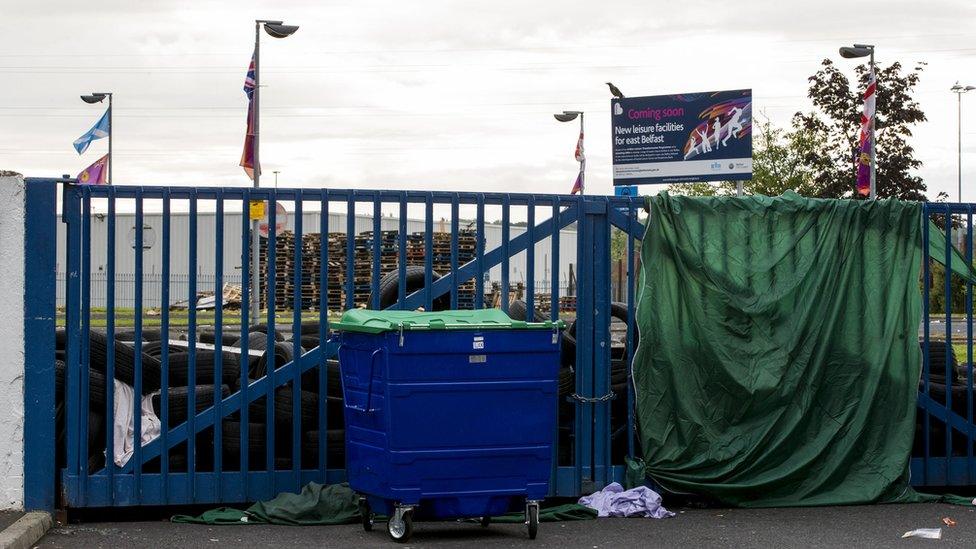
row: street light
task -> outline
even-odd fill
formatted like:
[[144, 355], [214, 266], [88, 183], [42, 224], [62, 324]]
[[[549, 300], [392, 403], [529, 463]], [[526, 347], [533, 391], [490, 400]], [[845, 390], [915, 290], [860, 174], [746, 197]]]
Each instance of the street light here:
[[[849, 59], [865, 57], [869, 57], [869, 63], [871, 74], [875, 75], [875, 64], [874, 57], [875, 45], [855, 44], [852, 46], [846, 46], [839, 48], [840, 55], [844, 58]], [[875, 120], [877, 113], [876, 107], [872, 116], [870, 128], [871, 153], [870, 180], [870, 199], [876, 199], [876, 153], [875, 130]]]
[[958, 104], [958, 171], [958, 201], [962, 203], [961, 194], [961, 185], [962, 181], [961, 166], [961, 98], [963, 94], [976, 89], [974, 86], [963, 86], [957, 81], [950, 89], [950, 91], [957, 94]]
[[114, 163], [114, 159], [112, 155], [112, 138], [114, 127], [112, 121], [112, 110], [113, 94], [110, 92], [94, 92], [89, 95], [81, 95], [80, 97], [85, 103], [92, 104], [100, 103], [107, 98], [109, 102], [108, 109], [109, 124], [108, 145], [108, 157], [109, 161], [108, 172], [108, 184], [114, 183], [112, 172]]
[[[285, 38], [295, 33], [299, 27], [292, 25], [285, 25], [281, 20], [255, 20], [254, 77], [253, 105], [254, 113], [254, 127], [253, 158], [254, 168], [253, 187], [258, 188], [260, 184], [259, 132], [260, 124], [260, 31], [262, 26], [267, 34], [275, 38]], [[250, 319], [252, 324], [258, 321], [260, 298], [259, 294], [260, 284], [260, 262], [259, 258], [260, 242], [260, 236], [258, 230], [258, 220], [253, 220], [251, 228], [252, 234], [252, 271], [251, 312]], [[270, 302], [268, 307], [274, 307]]]
[[[562, 113], [558, 113], [553, 115], [556, 120], [560, 122], [570, 122], [574, 120], [578, 117], [580, 121], [580, 131], [581, 137], [584, 133], [584, 111], [562, 111]], [[583, 182], [585, 175], [585, 156], [581, 156], [579, 159], [580, 167], [580, 194], [583, 195]]]

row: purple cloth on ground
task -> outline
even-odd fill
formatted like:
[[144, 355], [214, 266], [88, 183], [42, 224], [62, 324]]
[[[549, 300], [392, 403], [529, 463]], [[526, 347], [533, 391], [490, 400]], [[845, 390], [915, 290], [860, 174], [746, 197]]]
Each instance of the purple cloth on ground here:
[[674, 516], [674, 513], [667, 510], [661, 505], [662, 499], [660, 495], [645, 486], [636, 487], [625, 491], [619, 483], [614, 482], [598, 492], [580, 498], [578, 503], [598, 511], [598, 517], [635, 517], [666, 518]]

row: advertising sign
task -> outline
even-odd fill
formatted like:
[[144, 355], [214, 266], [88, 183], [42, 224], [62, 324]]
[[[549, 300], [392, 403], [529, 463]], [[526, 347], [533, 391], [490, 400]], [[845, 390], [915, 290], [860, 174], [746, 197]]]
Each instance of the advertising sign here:
[[704, 181], [743, 180], [752, 179], [752, 112], [751, 89], [712, 92], [613, 99], [611, 103], [612, 123], [614, 185], [661, 184]]

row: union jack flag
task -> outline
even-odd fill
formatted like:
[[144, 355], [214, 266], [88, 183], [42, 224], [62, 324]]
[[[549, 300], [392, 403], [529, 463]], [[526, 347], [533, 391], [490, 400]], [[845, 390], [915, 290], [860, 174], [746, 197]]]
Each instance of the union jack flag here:
[[254, 180], [255, 170], [260, 175], [260, 168], [255, 158], [254, 151], [255, 138], [254, 125], [256, 113], [255, 114], [253, 97], [255, 88], [255, 58], [252, 53], [252, 58], [247, 72], [244, 84], [243, 89], [248, 98], [247, 128], [242, 156], [239, 165], [244, 168], [245, 172], [251, 180]]
[[255, 59], [253, 53], [245, 79], [243, 89], [249, 100], [253, 99], [253, 95], [255, 87]]

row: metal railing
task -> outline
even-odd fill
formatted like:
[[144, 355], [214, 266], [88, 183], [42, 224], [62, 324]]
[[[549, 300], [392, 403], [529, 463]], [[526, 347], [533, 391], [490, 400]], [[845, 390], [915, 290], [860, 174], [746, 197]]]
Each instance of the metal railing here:
[[[633, 394], [629, 382], [617, 402], [626, 403], [611, 410], [610, 361], [632, 359], [635, 246], [644, 229], [637, 217], [639, 198], [516, 194], [292, 189], [63, 186], [64, 221], [67, 225], [65, 258], [66, 392], [66, 456], [61, 478], [63, 503], [69, 507], [239, 502], [272, 497], [282, 490], [297, 490], [308, 481], [335, 482], [345, 478], [330, 427], [330, 403], [341, 396], [329, 382], [337, 348], [329, 327], [329, 313], [358, 306], [357, 295], [369, 295], [365, 307], [433, 310], [436, 303], [446, 307], [487, 307], [488, 271], [499, 269], [498, 306], [508, 311], [515, 280], [510, 258], [524, 253], [524, 302], [529, 312], [548, 300], [547, 317], [557, 320], [566, 290], [555, 280], [538, 280], [536, 243], [549, 241], [549, 273], [559, 273], [562, 228], [576, 226], [575, 256], [588, 259], [578, 264], [572, 304], [576, 314], [569, 398], [563, 399], [558, 441], [554, 450], [551, 489], [553, 495], [577, 496], [623, 478], [623, 454], [634, 455]], [[188, 383], [179, 402], [172, 401], [174, 351], [162, 344], [158, 360], [142, 353], [146, 330], [141, 314], [133, 317], [135, 355], [96, 351], [116, 348], [117, 308], [139, 309], [194, 298], [201, 289], [221, 288], [229, 279], [225, 270], [252, 263], [248, 217], [240, 216], [236, 227], [225, 226], [224, 211], [246, 210], [251, 200], [269, 201], [268, 236], [259, 252], [264, 257], [261, 290], [267, 304], [289, 299], [292, 340], [276, 344], [276, 352], [265, 352], [257, 368], [242, 359], [228, 392], [217, 391], [234, 362], [224, 354], [223, 332], [254, 324], [246, 305], [229, 324], [218, 306], [213, 312], [214, 352], [196, 350], [200, 314], [191, 306], [184, 315], [187, 346], [185, 379], [199, 381]], [[113, 462], [113, 384], [98, 385], [98, 380], [130, 376], [134, 394], [159, 391], [158, 414], [163, 427], [158, 438], [134, 447], [131, 458], [120, 466]], [[373, 209], [372, 235], [381, 235], [384, 208], [400, 214], [395, 242], [356, 239], [355, 215], [348, 215], [344, 242], [327, 244], [329, 211]], [[611, 358], [610, 307], [612, 282], [629, 304], [625, 356]], [[163, 212], [157, 243], [149, 253], [158, 253], [161, 273], [144, 273], [143, 216], [149, 202]], [[115, 213], [122, 209], [134, 211], [133, 265], [118, 265], [115, 248], [119, 236]], [[104, 204], [106, 257], [101, 272], [93, 273], [91, 213], [94, 201]], [[610, 242], [612, 230], [628, 232], [627, 277], [611, 279]], [[169, 213], [177, 209], [189, 211], [188, 241], [173, 242]], [[289, 202], [295, 223], [289, 235], [275, 232], [276, 203]], [[198, 241], [213, 238], [213, 273], [199, 274]], [[502, 219], [500, 246], [487, 249], [483, 229], [488, 219]], [[186, 248], [185, 281], [174, 278], [170, 251], [174, 245]], [[423, 209], [424, 231], [409, 240], [405, 225], [411, 208]], [[159, 307], [159, 336], [164, 342], [176, 330], [169, 307]], [[202, 205], [214, 211], [213, 234], [200, 234], [196, 220]], [[459, 244], [461, 209], [473, 222], [471, 246]], [[241, 303], [248, 304], [252, 289], [250, 268], [232, 281], [241, 285]], [[259, 318], [270, 338], [280, 321], [273, 307]], [[301, 242], [316, 232], [319, 246], [293, 245], [282, 254], [278, 238]], [[435, 214], [450, 219], [448, 236], [435, 236]], [[239, 235], [239, 248], [225, 255], [225, 232]], [[139, 399], [134, 399], [134, 432], [142, 432]], [[308, 228], [304, 210], [319, 212], [320, 225]], [[526, 220], [526, 229], [512, 236], [512, 216]], [[418, 261], [424, 275], [408, 279], [407, 265]], [[302, 399], [314, 393], [314, 413], [303, 413]], [[397, 289], [382, 297], [383, 272]], [[384, 263], [384, 245], [395, 249], [395, 264]], [[240, 339], [240, 356], [250, 356], [250, 337]], [[260, 456], [250, 451], [253, 437], [263, 438]], [[104, 316], [95, 327], [92, 312], [104, 302]], [[356, 258], [366, 258], [368, 276], [362, 276]], [[303, 346], [299, 333], [315, 338], [315, 346]], [[319, 293], [302, 294], [314, 278]], [[336, 263], [337, 250], [344, 250], [345, 264]], [[440, 279], [433, 278], [435, 262], [440, 262]], [[130, 292], [128, 279], [118, 274], [133, 271]], [[302, 309], [316, 310], [312, 323]], [[104, 321], [104, 342], [97, 338]], [[462, 298], [473, 287], [468, 305]]]

